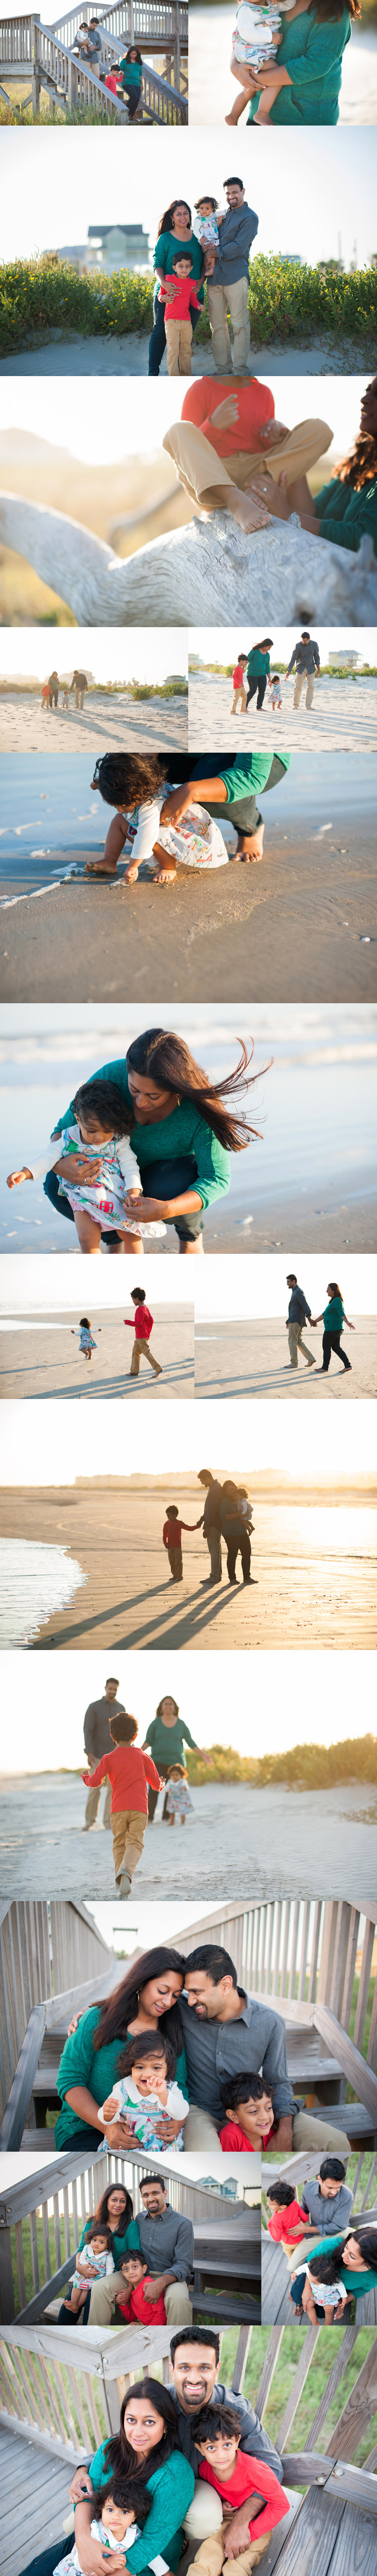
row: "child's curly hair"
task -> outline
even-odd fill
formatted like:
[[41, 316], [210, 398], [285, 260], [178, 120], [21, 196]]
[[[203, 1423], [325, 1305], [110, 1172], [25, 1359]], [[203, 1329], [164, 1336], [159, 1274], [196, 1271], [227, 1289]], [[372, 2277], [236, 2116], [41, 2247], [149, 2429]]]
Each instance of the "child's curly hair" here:
[[145, 2489], [141, 2488], [136, 2480], [122, 2478], [117, 2474], [112, 2480], [95, 2492], [96, 2519], [101, 2519], [103, 2507], [111, 2499], [116, 2507], [124, 2511], [128, 2509], [133, 2510], [135, 2519], [142, 2530], [150, 2512], [152, 2503], [152, 2497]]
[[176, 2073], [176, 2054], [171, 2041], [167, 2036], [156, 2032], [149, 2031], [142, 2035], [136, 2036], [128, 2043], [118, 2060], [118, 2074], [126, 2076], [131, 2073], [133, 2068], [147, 2056], [158, 2055], [166, 2060], [166, 2073], [168, 2080], [173, 2080]]

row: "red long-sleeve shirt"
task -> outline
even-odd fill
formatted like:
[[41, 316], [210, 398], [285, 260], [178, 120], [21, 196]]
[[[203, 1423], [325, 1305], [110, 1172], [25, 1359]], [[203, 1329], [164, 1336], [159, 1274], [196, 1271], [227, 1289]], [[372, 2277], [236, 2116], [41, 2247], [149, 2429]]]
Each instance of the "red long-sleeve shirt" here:
[[264, 2138], [259, 2139], [258, 2146], [254, 2147], [253, 2143], [243, 2130], [239, 2123], [235, 2121], [226, 2122], [219, 2134], [220, 2144], [224, 2152], [245, 2152], [249, 2153], [260, 2152], [262, 2147], [265, 2151], [271, 2142], [271, 2129]]
[[201, 307], [198, 297], [194, 277], [190, 277], [183, 279], [177, 279], [174, 299], [166, 294], [166, 283], [160, 287], [158, 300], [166, 302], [166, 319], [170, 317], [175, 320], [181, 319], [188, 319], [191, 305], [200, 311]]
[[141, 1304], [140, 1306], [136, 1307], [133, 1320], [125, 1318], [124, 1322], [126, 1326], [134, 1331], [136, 1339], [149, 1339], [153, 1326], [153, 1317], [150, 1311], [145, 1305]]
[[[130, 2296], [129, 2303], [126, 2302], [126, 2281], [124, 2282], [125, 2302], [117, 2301], [117, 2310], [128, 2320], [135, 2320], [150, 2325], [166, 2323], [166, 2313], [164, 2299], [162, 2293], [153, 2304], [145, 2298], [146, 2279], [145, 2278], [133, 2287]], [[149, 2280], [151, 2276], [145, 2276]]]
[[181, 1538], [182, 1530], [194, 1530], [198, 1524], [186, 1524], [180, 1520], [176, 1519], [173, 1521], [166, 1520], [163, 1529], [163, 1542], [166, 1547], [171, 1549], [181, 1547]]
[[[268, 2231], [273, 2240], [285, 2244], [292, 2239], [293, 2243], [299, 2243], [301, 2237], [308, 2236], [308, 2220], [305, 2216], [299, 2203], [296, 2199], [287, 2206], [277, 2207], [268, 2221]], [[300, 2232], [296, 2234], [296, 2229]]]
[[[260, 430], [275, 417], [275, 405], [271, 389], [252, 376], [246, 385], [220, 384], [218, 380], [197, 377], [191, 381], [182, 401], [181, 418], [192, 422], [207, 437], [219, 456], [225, 457], [234, 453], [257, 453], [261, 449]], [[230, 395], [237, 405], [236, 418], [226, 428], [213, 421], [213, 414]]]
[[289, 2503], [274, 2473], [262, 2457], [257, 2458], [238, 2450], [234, 2468], [230, 2479], [220, 2481], [212, 2465], [206, 2460], [200, 2460], [199, 2479], [204, 2479], [214, 2487], [233, 2512], [237, 2511], [249, 2496], [257, 2494], [265, 2498], [264, 2510], [249, 2524], [251, 2540], [275, 2527], [289, 2511]]
[[119, 1744], [102, 1758], [94, 1771], [81, 1773], [87, 1786], [100, 1785], [108, 1775], [111, 1781], [111, 1813], [138, 1812], [148, 1814], [147, 1783], [156, 1791], [163, 1785], [153, 1760], [134, 1745]]

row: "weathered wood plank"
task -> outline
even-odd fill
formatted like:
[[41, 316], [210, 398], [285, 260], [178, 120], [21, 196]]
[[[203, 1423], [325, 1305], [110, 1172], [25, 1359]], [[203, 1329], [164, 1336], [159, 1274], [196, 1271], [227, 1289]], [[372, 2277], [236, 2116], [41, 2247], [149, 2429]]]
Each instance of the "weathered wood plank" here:
[[29, 2104], [45, 2026], [45, 2009], [43, 2003], [33, 2006], [27, 2031], [10, 2091], [0, 2133], [0, 2146], [3, 2151], [20, 2149], [22, 2142], [22, 2136]]
[[315, 2008], [315, 2024], [325, 2040], [329, 2048], [336, 2051], [344, 2074], [351, 2085], [357, 2097], [365, 2106], [377, 2126], [377, 2078], [347, 2034], [337, 2022], [326, 2006], [318, 2003]]
[[352, 2457], [366, 2433], [377, 2408], [377, 2336], [375, 2336], [368, 2354], [364, 2362], [337, 2424], [336, 2429], [327, 2446], [329, 2455], [346, 2458]]
[[348, 2505], [346, 2509], [340, 2525], [331, 2561], [331, 2576], [375, 2576], [376, 2564], [376, 2526], [373, 2520]]

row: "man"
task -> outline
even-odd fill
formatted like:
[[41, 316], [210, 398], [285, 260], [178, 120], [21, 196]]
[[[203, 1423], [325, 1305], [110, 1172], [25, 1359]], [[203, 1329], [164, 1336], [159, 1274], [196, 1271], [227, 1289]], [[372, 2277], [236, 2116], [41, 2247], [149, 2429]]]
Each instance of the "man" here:
[[300, 1349], [308, 1367], [316, 1367], [315, 1356], [304, 1343], [302, 1337], [302, 1329], [306, 1319], [311, 1317], [311, 1310], [306, 1300], [305, 1295], [298, 1285], [296, 1274], [287, 1274], [287, 1284], [290, 1290], [290, 1296], [286, 1328], [288, 1332], [288, 1341], [291, 1367], [298, 1369], [298, 1353]]
[[250, 349], [250, 328], [248, 308], [249, 262], [250, 247], [258, 231], [258, 219], [247, 203], [242, 182], [238, 177], [230, 177], [224, 185], [228, 211], [220, 228], [219, 249], [211, 272], [209, 252], [206, 259], [208, 308], [216, 373], [222, 377], [232, 372], [231, 346], [227, 316], [229, 311], [233, 329], [233, 371], [236, 376], [246, 370]]
[[[98, 1763], [107, 1752], [114, 1751], [114, 1746], [110, 1731], [110, 1711], [126, 1716], [124, 1704], [117, 1701], [118, 1680], [110, 1676], [105, 1685], [105, 1693], [101, 1698], [89, 1704], [85, 1714], [84, 1725], [84, 1742], [87, 1759], [87, 1769], [94, 1771]], [[100, 1797], [100, 1787], [96, 1786], [89, 1790], [86, 1805], [83, 1831], [88, 1832], [95, 1824]], [[110, 1830], [111, 1783], [110, 1777], [106, 1783], [103, 1825], [106, 1830]]]
[[208, 1580], [209, 1588], [222, 1581], [221, 1533], [220, 1510], [222, 1488], [219, 1480], [214, 1478], [209, 1470], [199, 1471], [198, 1482], [207, 1489], [203, 1518], [203, 1532], [210, 1556], [211, 1571]]
[[75, 705], [77, 710], [83, 711], [84, 699], [84, 695], [87, 690], [88, 686], [86, 675], [83, 671], [75, 669], [70, 687], [70, 695], [75, 689]]
[[[197, 2546], [214, 2530], [219, 2528], [221, 2516], [220, 2500], [215, 2490], [199, 2480], [200, 2455], [195, 2445], [195, 2419], [206, 2404], [225, 2404], [235, 2411], [241, 2420], [240, 2450], [266, 2461], [281, 2483], [283, 2479], [282, 2461], [249, 2401], [216, 2379], [220, 2349], [219, 2336], [209, 2328], [193, 2326], [189, 2333], [177, 2332], [171, 2340], [170, 2378], [176, 2411], [179, 2448], [193, 2468], [196, 2482], [192, 2503], [184, 2519], [185, 2536]], [[236, 2556], [250, 2545], [249, 2523], [261, 2510], [263, 2500], [255, 2496], [233, 2514], [227, 2529], [227, 2555]]]
[[[162, 2294], [164, 2298], [167, 2321], [172, 2327], [192, 2325], [192, 2312], [187, 2283], [193, 2268], [194, 2248], [194, 2235], [191, 2221], [174, 2210], [167, 2197], [167, 2186], [157, 2175], [151, 2174], [140, 2183], [142, 2206], [137, 2219], [142, 2254], [151, 2276], [151, 2286], [144, 2282], [144, 2296], [153, 2304]], [[125, 2286], [121, 2273], [116, 2273], [94, 2284], [91, 2296], [89, 2318], [89, 2326], [110, 2324], [112, 2308], [117, 2295], [125, 2297]]]
[[194, 2107], [207, 2113], [207, 2132], [205, 2143], [213, 2146], [223, 2120], [222, 2088], [226, 2076], [244, 2072], [261, 2072], [273, 2099], [275, 2127], [269, 2142], [283, 2151], [309, 2147], [350, 2152], [347, 2134], [334, 2129], [327, 2115], [321, 2118], [297, 2108], [287, 2067], [285, 2022], [265, 2001], [261, 2002], [237, 1985], [237, 1973], [231, 1958], [221, 1946], [209, 1943], [193, 1951], [185, 1961], [185, 1989], [179, 2003], [184, 2035], [190, 2103], [194, 2103], [185, 2137], [191, 2150], [195, 2145]]
[[348, 2226], [353, 2202], [353, 2192], [345, 2181], [346, 2167], [338, 2156], [330, 2156], [322, 2162], [317, 2176], [310, 2177], [302, 2190], [302, 2207], [310, 2227], [321, 2237], [337, 2235]]
[[305, 708], [311, 710], [313, 698], [314, 679], [320, 677], [320, 660], [318, 643], [310, 637], [309, 630], [302, 630], [301, 641], [296, 644], [285, 677], [286, 681], [292, 670], [296, 667], [296, 676], [293, 705], [294, 709], [299, 709], [302, 688], [306, 677], [307, 681]]

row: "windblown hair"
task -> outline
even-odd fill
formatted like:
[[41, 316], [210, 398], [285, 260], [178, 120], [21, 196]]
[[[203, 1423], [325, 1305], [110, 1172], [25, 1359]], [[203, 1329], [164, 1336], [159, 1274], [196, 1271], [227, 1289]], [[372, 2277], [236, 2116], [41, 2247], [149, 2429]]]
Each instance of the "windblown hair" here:
[[108, 2212], [108, 2203], [114, 2189], [122, 2189], [125, 2204], [124, 2215], [119, 2217], [113, 2227], [113, 2233], [120, 2237], [126, 2234], [129, 2225], [133, 2217], [133, 2203], [132, 2198], [125, 2186], [110, 2183], [103, 2194], [100, 2202], [93, 2213], [85, 2224], [84, 2234], [87, 2239], [97, 2231], [101, 2232], [101, 2228], [109, 2225]]
[[[138, 1962], [106, 1999], [99, 2002], [100, 2020], [93, 2039], [94, 2051], [118, 2039], [120, 2046], [125, 2045], [129, 2036], [130, 2026], [137, 2016], [142, 1990], [149, 1982], [169, 1969], [182, 1976], [182, 1986], [184, 1981], [185, 1965], [184, 1959], [175, 1949], [160, 1945], [155, 1947], [148, 1953], [143, 1953]], [[174, 2004], [159, 2019], [159, 2028], [170, 2041], [178, 2054], [183, 2050], [183, 2036], [178, 2004]]]
[[[175, 1032], [156, 1027], [145, 1030], [131, 1044], [126, 1053], [127, 1068], [150, 1079], [177, 1094], [181, 1102], [186, 1100], [192, 1104], [224, 1148], [236, 1153], [242, 1151], [259, 1132], [247, 1121], [245, 1111], [233, 1115], [226, 1104], [235, 1102], [238, 1094], [251, 1086], [256, 1078], [249, 1071], [253, 1053], [253, 1041], [249, 1053], [244, 1040], [240, 1041], [241, 1053], [234, 1071], [215, 1087], [209, 1080], [208, 1075], [192, 1056], [183, 1037]], [[128, 1111], [124, 1107], [124, 1119], [131, 1127], [134, 1122], [133, 1104]]]
[[79, 1325], [80, 1329], [85, 1328], [90, 1331], [91, 1325], [90, 1320], [85, 1315], [79, 1319]]
[[296, 2193], [294, 2187], [278, 2179], [274, 2184], [266, 2187], [266, 2197], [275, 2201], [279, 2207], [289, 2207], [296, 2197]]
[[174, 2080], [176, 2072], [176, 2053], [170, 2039], [158, 2030], [136, 2035], [128, 2043], [120, 2058], [118, 2070], [118, 2074], [126, 2076], [132, 2073], [132, 2068], [149, 2056], [159, 2056], [166, 2059], [166, 2073], [168, 2080]]
[[[315, 2278], [322, 2279], [324, 2283], [329, 2284], [338, 2280], [342, 2265], [344, 2247], [347, 2243], [346, 2235], [339, 2244], [326, 2254], [321, 2254], [310, 2259], [310, 2272]], [[377, 2227], [351, 2228], [348, 2232], [358, 2246], [367, 2269], [377, 2270]]]
[[331, 1298], [338, 1296], [343, 1304], [342, 1292], [339, 1283], [331, 1282], [333, 1283], [329, 1283], [329, 1293]]
[[[105, 2473], [112, 2471], [123, 2483], [130, 2478], [143, 2486], [178, 2446], [178, 2421], [173, 2397], [163, 2384], [149, 2376], [135, 2383], [122, 2401], [119, 2433], [105, 2444]], [[127, 2436], [126, 2423], [128, 2405], [140, 2398], [147, 2399], [163, 2419], [164, 2431], [160, 2442], [151, 2453], [151, 2465], [144, 2459], [139, 2461]]]
[[192, 223], [191, 209], [187, 202], [181, 198], [173, 200], [163, 213], [160, 219], [157, 238], [166, 230], [171, 231], [173, 227], [172, 220], [179, 205], [183, 204], [186, 208], [189, 219], [189, 229], [191, 229]]
[[83, 1116], [86, 1124], [94, 1129], [98, 1121], [101, 1127], [102, 1119], [106, 1128], [113, 1122], [114, 1134], [121, 1135], [124, 1131], [125, 1116], [127, 1116], [126, 1105], [115, 1083], [95, 1077], [92, 1081], [80, 1086], [74, 1096], [73, 1105], [76, 1120], [80, 1125], [80, 1116]]
[[377, 468], [377, 437], [370, 434], [364, 434], [360, 431], [350, 452], [337, 467], [337, 477], [342, 482], [348, 482], [354, 490], [360, 490], [370, 481], [375, 479]]
[[151, 2509], [152, 2498], [146, 2491], [141, 2492], [140, 2487], [136, 2480], [130, 2479], [125, 2490], [124, 2479], [117, 2473], [111, 2481], [95, 2491], [96, 2519], [101, 2520], [103, 2507], [110, 2499], [119, 2509], [124, 2511], [128, 2508], [134, 2511], [135, 2520], [143, 2530]]
[[220, 2087], [221, 2098], [225, 2108], [236, 2110], [238, 2105], [245, 2104], [250, 2100], [256, 2102], [265, 2096], [272, 2101], [270, 2089], [259, 2075], [254, 2073], [249, 2074], [241, 2073], [225, 2079]]
[[195, 212], [200, 213], [201, 205], [208, 202], [214, 213], [218, 210], [219, 201], [215, 200], [216, 199], [205, 192], [199, 201], [195, 201]]
[[192, 768], [188, 755], [178, 754], [169, 757], [159, 753], [153, 753], [146, 757], [124, 753], [111, 753], [99, 757], [96, 761], [92, 785], [100, 792], [102, 800], [113, 806], [124, 804], [125, 809], [134, 810], [139, 804], [153, 798], [166, 782], [167, 787], [185, 783], [190, 779]]

